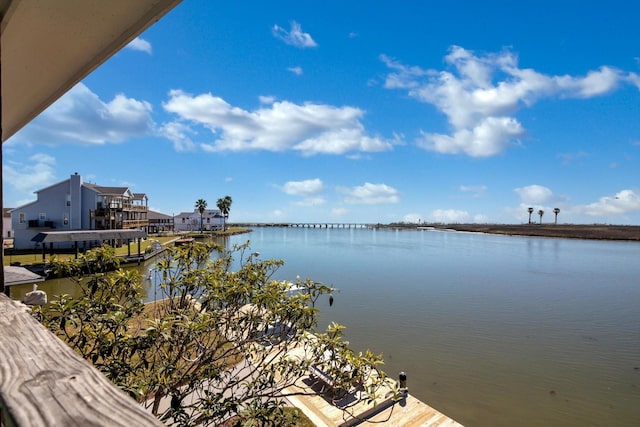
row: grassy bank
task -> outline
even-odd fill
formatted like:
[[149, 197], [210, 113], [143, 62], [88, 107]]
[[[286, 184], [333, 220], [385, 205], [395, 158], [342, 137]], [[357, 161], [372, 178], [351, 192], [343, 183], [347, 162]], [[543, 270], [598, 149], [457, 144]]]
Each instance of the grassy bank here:
[[458, 231], [511, 235], [567, 238], [603, 240], [640, 241], [640, 226], [624, 225], [607, 225], [543, 224], [519, 224], [515, 225], [503, 224], [448, 224], [446, 225], [434, 225], [433, 227], [437, 229], [446, 229]]

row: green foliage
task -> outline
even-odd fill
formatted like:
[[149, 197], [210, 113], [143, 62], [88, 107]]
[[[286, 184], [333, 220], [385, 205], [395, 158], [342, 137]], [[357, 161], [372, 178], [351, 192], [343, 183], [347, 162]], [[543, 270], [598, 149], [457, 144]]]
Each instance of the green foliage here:
[[116, 250], [110, 246], [106, 244], [84, 253], [77, 259], [61, 259], [53, 255], [49, 262], [54, 277], [76, 277], [88, 274], [99, 273], [103, 273], [114, 270], [120, 265], [120, 259], [116, 257]]
[[195, 208], [199, 211], [200, 215], [200, 232], [202, 232], [203, 226], [203, 214], [206, 209], [208, 205], [205, 199], [198, 199], [195, 203]]
[[218, 199], [216, 204], [219, 210], [220, 210], [223, 217], [223, 231], [226, 231], [226, 221], [228, 218], [232, 202], [232, 198], [228, 195], [223, 198]]
[[[228, 250], [211, 243], [199, 243], [168, 249], [155, 265], [163, 300], [145, 307], [140, 279], [138, 272], [120, 270], [108, 273], [103, 270], [114, 261], [108, 248], [101, 248], [76, 261], [56, 262], [58, 270], [73, 276], [82, 290], [82, 297], [75, 299], [65, 295], [35, 313], [38, 318], [83, 357], [91, 362], [115, 383], [147, 406], [165, 423], [176, 425], [218, 425], [237, 413], [246, 425], [269, 425], [282, 411], [282, 397], [288, 394], [317, 393], [317, 389], [301, 389], [299, 379], [309, 376], [309, 371], [315, 364], [332, 378], [328, 391], [336, 402], [359, 389], [358, 399], [376, 400], [376, 393], [387, 378], [379, 369], [381, 358], [369, 352], [355, 354], [341, 336], [344, 327], [333, 323], [323, 334], [315, 334], [318, 312], [315, 305], [318, 299], [332, 292], [332, 288], [309, 279], [292, 282], [272, 280], [273, 275], [284, 262], [276, 260], [259, 260], [250, 250], [248, 242]], [[86, 265], [91, 265], [93, 273], [85, 277]]]

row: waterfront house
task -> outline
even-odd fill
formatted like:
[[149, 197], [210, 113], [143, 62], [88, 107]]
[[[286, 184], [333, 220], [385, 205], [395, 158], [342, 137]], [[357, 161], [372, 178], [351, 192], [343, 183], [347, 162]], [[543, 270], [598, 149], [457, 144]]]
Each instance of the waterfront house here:
[[169, 215], [164, 214], [156, 211], [149, 210], [147, 214], [148, 222], [148, 227], [147, 232], [151, 234], [153, 233], [172, 232], [174, 229], [174, 217]]
[[[174, 223], [175, 231], [179, 232], [200, 231], [200, 226], [201, 216], [199, 210], [197, 208], [192, 212], [183, 212], [175, 216]], [[202, 231], [208, 231], [223, 229], [223, 222], [224, 218], [221, 212], [216, 209], [204, 209], [202, 216]]]
[[11, 222], [14, 235], [14, 249], [33, 249], [37, 245], [31, 240], [39, 233], [45, 231], [104, 230], [146, 230], [148, 226], [148, 197], [143, 193], [133, 193], [128, 187], [106, 187], [84, 182], [81, 176], [75, 173], [68, 179], [35, 192], [38, 198], [34, 201], [11, 210]]

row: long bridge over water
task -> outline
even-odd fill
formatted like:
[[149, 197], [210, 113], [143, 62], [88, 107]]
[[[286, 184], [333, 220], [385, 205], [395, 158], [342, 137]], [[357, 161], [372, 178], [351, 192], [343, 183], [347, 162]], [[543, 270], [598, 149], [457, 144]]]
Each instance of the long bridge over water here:
[[281, 223], [234, 223], [233, 226], [244, 227], [280, 227], [303, 228], [330, 228], [353, 229], [372, 229], [381, 227], [381, 224], [355, 223], [345, 223], [339, 222], [335, 223], [327, 222], [285, 222]]

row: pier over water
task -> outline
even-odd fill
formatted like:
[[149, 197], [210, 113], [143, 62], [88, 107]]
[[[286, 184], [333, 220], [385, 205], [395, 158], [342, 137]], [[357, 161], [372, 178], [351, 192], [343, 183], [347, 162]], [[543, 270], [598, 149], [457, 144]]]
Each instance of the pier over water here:
[[334, 223], [328, 222], [287, 222], [277, 223], [234, 223], [233, 226], [244, 227], [279, 227], [302, 228], [317, 228], [340, 229], [372, 229], [381, 227], [381, 224], [357, 223], [346, 223], [338, 222]]

